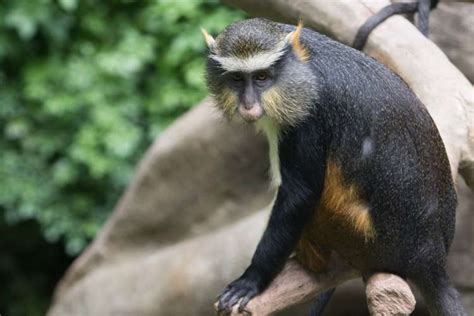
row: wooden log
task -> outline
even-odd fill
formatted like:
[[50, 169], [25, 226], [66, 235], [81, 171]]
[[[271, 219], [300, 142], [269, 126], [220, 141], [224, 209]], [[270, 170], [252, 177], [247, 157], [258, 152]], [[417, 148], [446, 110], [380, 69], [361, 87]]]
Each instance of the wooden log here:
[[[335, 256], [330, 265], [328, 271], [317, 275], [308, 271], [304, 268], [294, 259], [289, 260], [282, 271], [272, 282], [264, 294], [256, 297], [250, 301], [242, 313], [238, 312], [236, 304], [233, 309], [231, 315], [257, 315], [259, 316], [270, 315], [283, 310], [290, 306], [310, 300], [317, 294], [333, 288], [342, 283], [359, 276], [358, 272], [352, 269]], [[217, 312], [217, 301], [215, 307]]]

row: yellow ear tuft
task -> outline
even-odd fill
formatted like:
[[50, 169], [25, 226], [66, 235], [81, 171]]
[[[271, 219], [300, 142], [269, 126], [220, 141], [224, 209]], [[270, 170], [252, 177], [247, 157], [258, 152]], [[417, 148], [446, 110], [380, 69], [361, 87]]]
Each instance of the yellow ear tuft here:
[[211, 51], [215, 48], [215, 39], [203, 28], [201, 28], [201, 31], [203, 35], [205, 40], [208, 47]]
[[303, 62], [308, 62], [310, 58], [310, 55], [308, 50], [301, 44], [300, 39], [301, 32], [303, 28], [303, 24], [302, 20], [300, 20], [296, 29], [296, 30], [291, 33], [289, 37], [289, 42], [291, 45], [297, 57]]

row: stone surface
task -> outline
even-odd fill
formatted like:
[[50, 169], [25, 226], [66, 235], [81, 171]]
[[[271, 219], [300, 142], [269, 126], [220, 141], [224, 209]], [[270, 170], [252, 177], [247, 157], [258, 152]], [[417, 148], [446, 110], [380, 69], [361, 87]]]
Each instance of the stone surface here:
[[241, 219], [238, 223], [228, 225], [209, 234], [180, 242], [172, 246], [140, 253], [135, 256], [107, 262], [95, 267], [61, 294], [48, 313], [49, 316], [118, 316], [151, 316], [212, 315], [215, 298], [225, 286], [228, 280], [235, 278], [241, 273], [243, 268], [249, 261], [258, 239], [262, 233], [267, 216], [265, 211]]
[[261, 209], [270, 202], [272, 194], [268, 184], [268, 166], [265, 141], [248, 126], [229, 124], [217, 113], [211, 102], [206, 101], [179, 119], [159, 137], [147, 152], [139, 165], [133, 180], [104, 227], [95, 240], [74, 263], [60, 283], [55, 294], [57, 299], [92, 270], [100, 268], [103, 263], [110, 264], [124, 260], [124, 258], [146, 255], [173, 243], [206, 233]]
[[432, 13], [430, 17], [430, 33], [429, 37], [445, 52], [448, 57], [469, 80], [474, 83], [474, 3], [440, 3], [436, 9]]

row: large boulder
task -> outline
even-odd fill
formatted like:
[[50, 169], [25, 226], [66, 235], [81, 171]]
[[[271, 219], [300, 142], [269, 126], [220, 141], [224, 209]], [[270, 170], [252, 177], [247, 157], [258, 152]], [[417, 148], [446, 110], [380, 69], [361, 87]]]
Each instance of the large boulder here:
[[445, 52], [448, 57], [466, 76], [474, 84], [474, 4], [470, 3], [440, 3], [436, 9], [432, 13], [430, 19], [430, 39], [434, 42]]
[[[92, 315], [104, 315], [103, 309], [117, 310], [121, 308], [114, 305], [118, 297], [129, 298], [126, 306], [140, 309], [158, 304], [154, 299], [147, 306], [144, 291], [153, 297], [167, 298], [164, 276], [168, 276], [173, 265], [190, 264], [190, 268], [197, 266], [198, 260], [208, 260], [208, 265], [225, 263], [224, 259], [214, 260], [212, 253], [205, 253], [204, 248], [217, 252], [240, 247], [244, 237], [252, 239], [247, 244], [247, 255], [228, 265], [237, 265], [240, 270], [251, 254], [260, 231], [254, 227], [263, 225], [264, 221], [254, 219], [248, 227], [236, 233], [238, 245], [227, 244], [223, 238], [219, 238], [220, 244], [194, 238], [236, 221], [264, 208], [271, 201], [272, 195], [268, 182], [268, 165], [265, 142], [261, 136], [245, 126], [226, 122], [216, 111], [211, 101], [205, 101], [179, 119], [159, 137], [147, 152], [138, 167], [134, 178], [102, 230], [94, 241], [69, 269], [57, 287], [50, 315], [76, 315], [74, 306], [81, 301], [78, 313], [86, 306]], [[221, 266], [225, 276], [220, 283], [228, 281], [231, 269]], [[131, 299], [131, 292], [142, 297], [136, 301]], [[179, 264], [175, 260], [181, 261], [186, 254], [190, 258]], [[209, 277], [214, 279], [213, 270], [208, 270]], [[140, 282], [146, 279], [156, 286]], [[200, 295], [209, 295], [210, 291], [202, 291]], [[193, 240], [189, 247], [186, 242], [179, 244], [184, 241]], [[111, 304], [103, 305], [104, 299]]]

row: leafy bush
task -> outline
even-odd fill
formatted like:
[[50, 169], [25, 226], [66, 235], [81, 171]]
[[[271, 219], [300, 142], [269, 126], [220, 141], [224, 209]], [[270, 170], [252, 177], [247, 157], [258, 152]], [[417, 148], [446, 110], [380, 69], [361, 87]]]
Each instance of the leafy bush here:
[[150, 142], [173, 120], [203, 98], [206, 94], [203, 75], [205, 45], [200, 32], [201, 25], [214, 34], [233, 21], [243, 18], [243, 14], [229, 9], [213, 1], [178, 1], [160, 0], [154, 1], [5, 0], [0, 3], [0, 129], [3, 136], [0, 140], [0, 207], [9, 223], [27, 219], [35, 219], [40, 223], [46, 238], [51, 241], [65, 238], [68, 253], [78, 253], [95, 234], [111, 210], [129, 180], [135, 164]]

